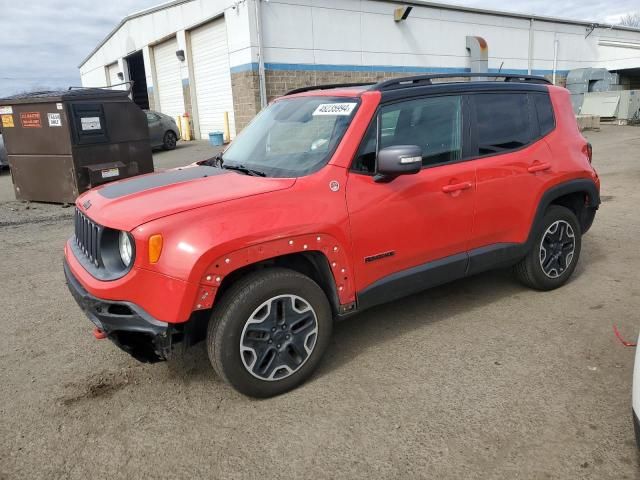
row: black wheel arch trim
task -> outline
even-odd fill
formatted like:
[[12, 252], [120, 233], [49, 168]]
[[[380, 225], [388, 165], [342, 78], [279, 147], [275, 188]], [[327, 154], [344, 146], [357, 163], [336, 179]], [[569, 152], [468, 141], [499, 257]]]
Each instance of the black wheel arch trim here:
[[[554, 186], [545, 191], [540, 200], [536, 211], [526, 243], [527, 247], [531, 246], [535, 240], [535, 236], [541, 223], [547, 208], [556, 200], [564, 196], [576, 193], [586, 193], [589, 201], [586, 205], [593, 213], [598, 209], [601, 202], [599, 191], [594, 181], [589, 179], [575, 179]], [[587, 222], [587, 227], [591, 227], [592, 217]], [[586, 233], [587, 228], [581, 233]]]

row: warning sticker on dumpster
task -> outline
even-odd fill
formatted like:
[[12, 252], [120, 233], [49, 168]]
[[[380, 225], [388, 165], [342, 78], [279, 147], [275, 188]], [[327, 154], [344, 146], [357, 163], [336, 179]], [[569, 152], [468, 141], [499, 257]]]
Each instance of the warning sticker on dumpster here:
[[119, 176], [119, 168], [109, 168], [111, 169], [107, 169], [101, 170], [101, 175], [103, 179], [115, 177]]
[[20, 112], [20, 118], [21, 124], [23, 128], [42, 128], [41, 120], [41, 116], [40, 112]]
[[14, 114], [13, 113], [12, 106], [0, 106], [0, 115]]
[[3, 128], [12, 128], [14, 127], [14, 123], [13, 116], [11, 115], [3, 114], [5, 115], [1, 115], [2, 125]]
[[81, 120], [81, 127], [83, 131], [98, 130], [102, 129], [101, 128], [100, 117], [82, 117]]
[[357, 103], [329, 103], [327, 104], [320, 104], [313, 113], [314, 116], [321, 115], [342, 115], [347, 116], [351, 114]]
[[48, 113], [48, 122], [50, 127], [60, 127], [62, 126], [61, 115], [60, 113]]

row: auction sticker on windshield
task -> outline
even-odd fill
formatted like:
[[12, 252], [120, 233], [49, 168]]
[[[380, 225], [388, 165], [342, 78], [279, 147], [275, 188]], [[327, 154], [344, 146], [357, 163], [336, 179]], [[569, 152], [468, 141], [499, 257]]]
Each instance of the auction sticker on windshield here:
[[314, 116], [319, 115], [342, 115], [347, 116], [351, 114], [357, 103], [329, 103], [327, 104], [320, 104], [313, 113]]

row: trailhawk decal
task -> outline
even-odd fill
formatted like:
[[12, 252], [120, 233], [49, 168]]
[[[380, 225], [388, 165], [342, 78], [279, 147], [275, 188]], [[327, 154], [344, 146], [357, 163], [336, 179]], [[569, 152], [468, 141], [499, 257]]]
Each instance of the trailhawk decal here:
[[332, 115], [349, 116], [357, 104], [355, 103], [329, 103], [327, 104], [320, 104], [313, 113], [312, 116], [327, 115]]
[[395, 251], [388, 251], [386, 252], [381, 253], [374, 255], [368, 256], [364, 258], [365, 263], [369, 263], [374, 261], [379, 260], [386, 258], [391, 257], [395, 255]]

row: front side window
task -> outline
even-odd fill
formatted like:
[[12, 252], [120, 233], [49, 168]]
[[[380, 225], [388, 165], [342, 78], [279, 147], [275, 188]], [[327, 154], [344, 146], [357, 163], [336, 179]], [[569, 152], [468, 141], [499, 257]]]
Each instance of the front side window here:
[[418, 145], [422, 150], [423, 166], [427, 166], [456, 161], [462, 159], [462, 100], [460, 96], [443, 96], [418, 99], [386, 106], [382, 108], [380, 120], [381, 127], [380, 142], [380, 149], [397, 145]]
[[532, 139], [532, 132], [527, 95], [515, 93], [497, 94], [490, 93], [473, 95], [476, 111], [476, 123], [478, 147], [478, 154], [482, 156], [503, 153], [523, 147], [530, 143]]
[[261, 112], [243, 131], [223, 154], [223, 167], [242, 167], [273, 177], [298, 177], [314, 172], [327, 163], [342, 138], [352, 119], [359, 103], [356, 97], [310, 97], [286, 98], [275, 102]]
[[[371, 173], [375, 172], [375, 156], [379, 150], [387, 147], [401, 145], [416, 145], [422, 149], [423, 167], [462, 160], [462, 98], [458, 96], [443, 96], [417, 99], [392, 104], [382, 107], [378, 117], [369, 128], [354, 162], [353, 170]], [[379, 140], [376, 144], [375, 128], [379, 124]]]

